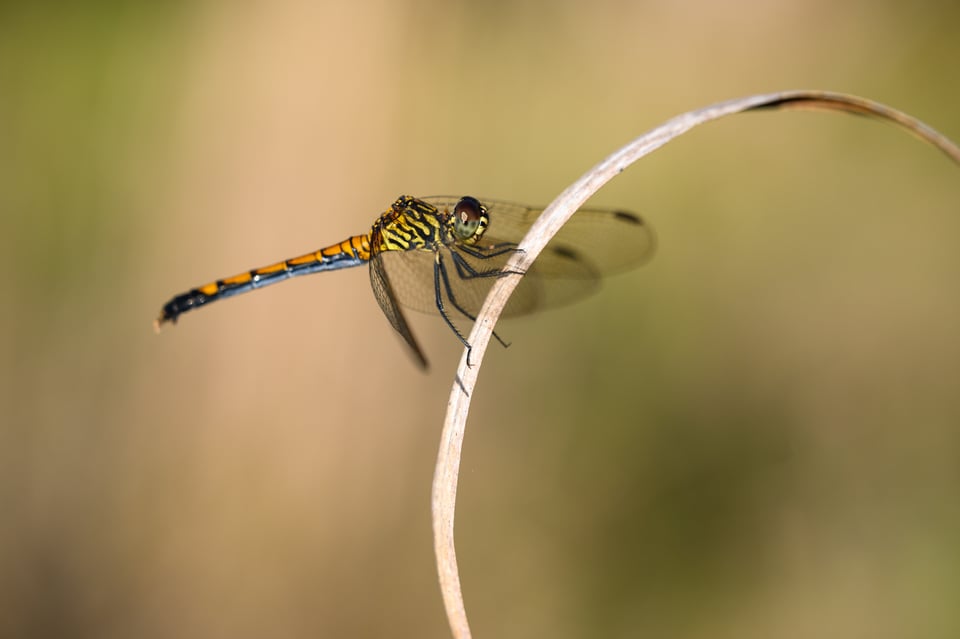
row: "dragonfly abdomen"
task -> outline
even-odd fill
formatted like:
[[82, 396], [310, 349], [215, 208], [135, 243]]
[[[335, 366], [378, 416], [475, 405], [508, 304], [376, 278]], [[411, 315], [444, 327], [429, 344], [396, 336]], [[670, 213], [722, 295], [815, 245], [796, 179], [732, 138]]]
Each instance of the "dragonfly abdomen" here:
[[209, 303], [259, 288], [301, 275], [362, 265], [370, 260], [370, 251], [369, 235], [359, 235], [350, 238], [338, 244], [301, 256], [211, 282], [176, 296], [165, 304], [155, 324], [157, 328], [165, 322], [175, 323], [179, 316], [184, 313]]

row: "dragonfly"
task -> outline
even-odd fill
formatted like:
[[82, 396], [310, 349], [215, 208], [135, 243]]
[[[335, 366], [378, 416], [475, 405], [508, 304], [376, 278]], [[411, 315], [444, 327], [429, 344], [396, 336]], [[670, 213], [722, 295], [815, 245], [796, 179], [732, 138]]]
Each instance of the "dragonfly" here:
[[[412, 332], [401, 307], [439, 314], [467, 350], [468, 364], [471, 346], [454, 319], [474, 322], [494, 279], [515, 273], [504, 266], [517, 249], [517, 244], [543, 209], [500, 201], [456, 196], [415, 197], [403, 194], [374, 222], [369, 232], [306, 254], [204, 284], [173, 297], [163, 307], [154, 327], [158, 330], [165, 323], [175, 324], [181, 315], [207, 304], [302, 275], [368, 265], [372, 291], [383, 313], [408, 346], [420, 367], [427, 369], [427, 358]], [[640, 265], [653, 254], [656, 239], [650, 226], [637, 214], [624, 211], [586, 208], [578, 210], [528, 269], [504, 309], [503, 317], [517, 316], [572, 302], [594, 292], [601, 277]]]

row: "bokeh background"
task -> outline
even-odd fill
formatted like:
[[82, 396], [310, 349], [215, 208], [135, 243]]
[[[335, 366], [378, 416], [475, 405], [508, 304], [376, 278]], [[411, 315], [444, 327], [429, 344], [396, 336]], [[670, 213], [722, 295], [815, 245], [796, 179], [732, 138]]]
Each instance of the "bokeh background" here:
[[[429, 492], [440, 427], [460, 350], [438, 318], [416, 315], [412, 324], [432, 360], [431, 373], [421, 375], [380, 313], [361, 269], [299, 280], [209, 307], [156, 336], [150, 326], [163, 301], [186, 288], [362, 233], [396, 195], [461, 193], [543, 204], [610, 151], [679, 112], [731, 97], [788, 88], [822, 88], [864, 95], [901, 108], [960, 139], [960, 11], [948, 2], [566, 1], [519, 3], [362, 0], [357, 2], [4, 3], [0, 11], [0, 424], [0, 635], [7, 637], [447, 637], [432, 555]], [[475, 395], [462, 468], [457, 535], [466, 602], [477, 637], [955, 637], [960, 635], [960, 170], [938, 152], [889, 126], [836, 113], [746, 114], [696, 130], [631, 168], [601, 192], [594, 204], [639, 210], [658, 230], [657, 258], [579, 305], [500, 325], [512, 348], [491, 348]]]

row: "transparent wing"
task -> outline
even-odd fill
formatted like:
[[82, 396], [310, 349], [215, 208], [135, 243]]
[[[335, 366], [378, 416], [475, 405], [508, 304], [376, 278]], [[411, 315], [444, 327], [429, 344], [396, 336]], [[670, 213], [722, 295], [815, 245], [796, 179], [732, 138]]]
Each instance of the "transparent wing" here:
[[[649, 226], [636, 214], [602, 209], [580, 209], [537, 259], [512, 296], [504, 312], [504, 316], [515, 316], [569, 303], [588, 295], [596, 289], [601, 276], [640, 265], [650, 257], [655, 247], [655, 238]], [[476, 249], [484, 255], [478, 257], [458, 247], [441, 248], [440, 259], [447, 278], [434, 281], [434, 254], [428, 251], [388, 252], [381, 254], [397, 300], [405, 306], [424, 312], [436, 312], [437, 287], [450, 314], [476, 315], [495, 279], [481, 274], [501, 270], [512, 254], [491, 255], [490, 247], [507, 242], [514, 243], [519, 241], [542, 210], [504, 202], [484, 200], [490, 216], [489, 228]], [[442, 211], [450, 211], [460, 198], [454, 197], [429, 197], [424, 199]]]
[[403, 338], [412, 351], [420, 366], [425, 369], [427, 365], [427, 361], [423, 352], [412, 333], [401, 310], [397, 305], [397, 300], [392, 283], [392, 278], [386, 271], [382, 260], [379, 256], [375, 256], [371, 259], [369, 269], [372, 288], [376, 299], [383, 312], [391, 324]]
[[[656, 242], [653, 231], [643, 218], [635, 213], [619, 210], [591, 208], [580, 208], [561, 229], [548, 246], [552, 250], [544, 252], [537, 260], [538, 270], [543, 277], [577, 277], [578, 271], [570, 272], [570, 258], [589, 263], [595, 275], [607, 275], [639, 266], [650, 258], [655, 250]], [[499, 241], [519, 243], [543, 209], [506, 202], [481, 199], [488, 211], [490, 222], [488, 229], [481, 242], [487, 244]], [[460, 198], [445, 196], [422, 198], [442, 211], [451, 211]]]

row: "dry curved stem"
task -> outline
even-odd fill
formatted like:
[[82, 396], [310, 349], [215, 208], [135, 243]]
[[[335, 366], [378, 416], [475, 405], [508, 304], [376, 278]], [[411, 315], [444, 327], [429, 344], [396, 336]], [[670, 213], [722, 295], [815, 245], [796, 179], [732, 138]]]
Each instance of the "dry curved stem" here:
[[[940, 133], [911, 116], [881, 104], [856, 96], [821, 91], [797, 90], [749, 96], [715, 104], [677, 116], [634, 140], [599, 163], [557, 197], [544, 211], [519, 245], [520, 249], [504, 267], [510, 272], [525, 271], [560, 228], [580, 207], [604, 185], [634, 162], [696, 126], [726, 116], [746, 111], [771, 108], [807, 108], [843, 111], [891, 122], [938, 148], [960, 166], [960, 148]], [[457, 639], [466, 639], [471, 636], [462, 597], [454, 545], [454, 525], [455, 503], [463, 438], [472, 394], [495, 323], [521, 275], [498, 278], [489, 294], [468, 339], [472, 347], [469, 367], [466, 350], [461, 358], [456, 381], [451, 391], [433, 483], [432, 504], [435, 551], [442, 594], [453, 636]]]

